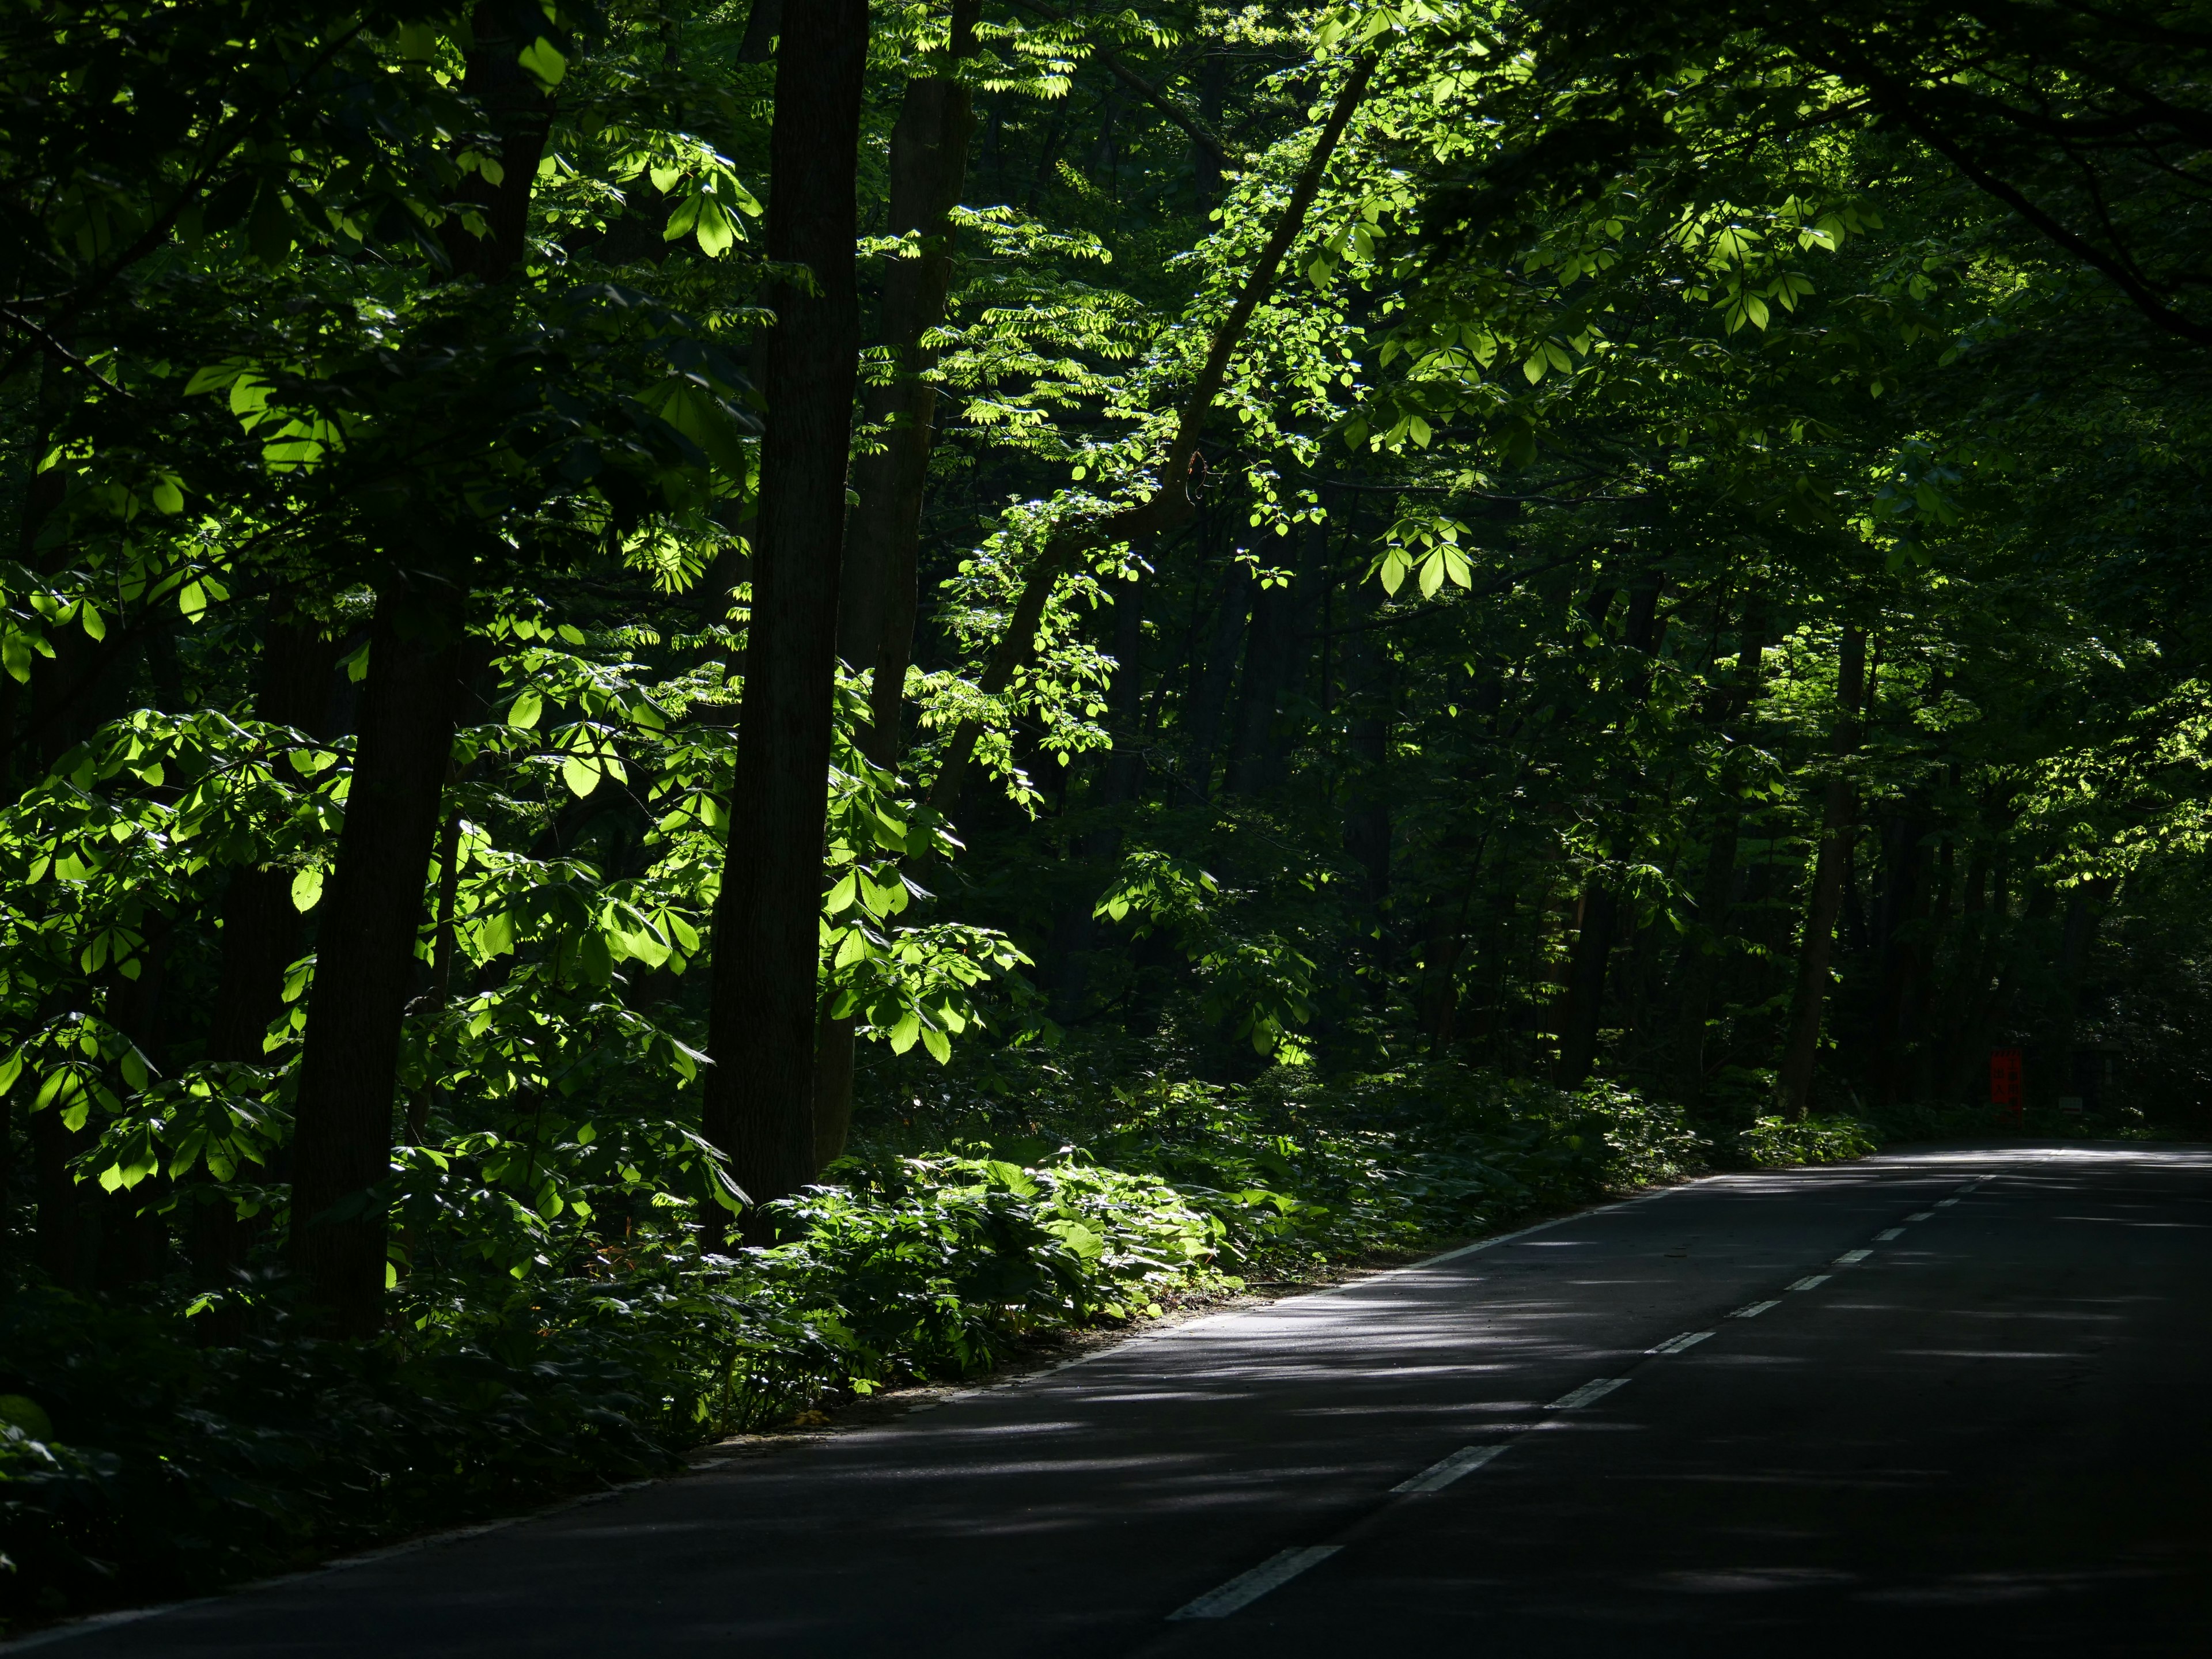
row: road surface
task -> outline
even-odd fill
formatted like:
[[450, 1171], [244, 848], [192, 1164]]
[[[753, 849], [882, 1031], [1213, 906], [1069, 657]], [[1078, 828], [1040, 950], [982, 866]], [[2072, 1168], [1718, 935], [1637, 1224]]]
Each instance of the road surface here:
[[496, 1531], [105, 1626], [51, 1634], [57, 1659], [628, 1656], [1099, 1656], [1666, 1655], [2212, 1653], [2212, 1148], [2125, 1144], [2025, 1146], [1904, 1152], [1839, 1167], [1726, 1176], [1650, 1195], [1336, 1290], [1195, 1321], [890, 1423], [691, 1474]]

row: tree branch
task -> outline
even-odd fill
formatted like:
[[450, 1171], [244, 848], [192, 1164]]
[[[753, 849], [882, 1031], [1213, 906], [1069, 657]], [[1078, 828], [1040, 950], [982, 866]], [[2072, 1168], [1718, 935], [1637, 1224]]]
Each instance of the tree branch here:
[[[1174, 527], [1195, 511], [1186, 485], [1200, 433], [1251, 318], [1271, 289], [1279, 266], [1302, 228], [1333, 155], [1376, 68], [1377, 58], [1370, 53], [1354, 62], [1266, 246], [1255, 262], [1235, 304], [1212, 337], [1209, 353], [1182, 409], [1155, 492], [1144, 502], [1050, 538], [1027, 576], [1006, 631], [988, 661], [978, 688], [988, 697], [1002, 694], [1035, 653], [1036, 633], [1055, 582], [1079, 555], [1138, 536]], [[971, 719], [956, 727], [929, 797], [930, 806], [944, 813], [957, 801], [982, 727]]]

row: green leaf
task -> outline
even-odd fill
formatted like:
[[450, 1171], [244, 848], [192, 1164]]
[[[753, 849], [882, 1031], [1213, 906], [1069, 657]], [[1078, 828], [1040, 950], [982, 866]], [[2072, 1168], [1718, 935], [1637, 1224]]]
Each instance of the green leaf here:
[[564, 760], [561, 769], [563, 781], [573, 793], [580, 799], [590, 795], [600, 781], [601, 773], [598, 766], [582, 757], [570, 755]]
[[543, 706], [539, 695], [533, 690], [526, 690], [518, 696], [508, 714], [507, 723], [512, 728], [528, 730], [535, 728], [541, 716]]
[[320, 868], [310, 867], [300, 871], [291, 884], [290, 898], [296, 910], [303, 914], [312, 910], [320, 900], [324, 887], [324, 874]]
[[517, 62], [548, 91], [558, 86], [565, 76], [567, 66], [565, 57], [544, 37], [541, 36], [519, 53]]
[[718, 258], [730, 248], [737, 239], [735, 228], [719, 203], [709, 200], [702, 203], [696, 219], [696, 235], [699, 247], [708, 258]]

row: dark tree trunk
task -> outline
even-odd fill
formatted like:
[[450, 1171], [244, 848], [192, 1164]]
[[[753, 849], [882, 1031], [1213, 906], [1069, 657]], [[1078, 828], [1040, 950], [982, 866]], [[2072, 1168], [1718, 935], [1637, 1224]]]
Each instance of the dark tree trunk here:
[[[903, 691], [918, 611], [920, 525], [934, 431], [935, 386], [923, 378], [936, 357], [921, 342], [943, 320], [952, 267], [951, 212], [963, 190], [975, 124], [969, 88], [954, 78], [919, 76], [908, 82], [890, 143], [890, 230], [895, 234], [919, 234], [921, 256], [887, 261], [882, 307], [881, 337], [894, 356], [894, 380], [863, 393], [866, 422], [884, 428], [882, 450], [860, 458], [854, 467], [857, 499], [845, 531], [839, 603], [838, 650], [849, 666], [871, 669], [869, 728], [861, 738], [863, 750], [878, 765], [895, 767], [902, 750]], [[823, 1010], [819, 1017], [814, 1087], [815, 1158], [817, 1170], [842, 1154], [849, 1132], [854, 1079], [856, 1021]], [[957, 0], [948, 47], [956, 60], [974, 55], [980, 0]]]
[[2045, 1047], [2051, 1056], [2045, 1088], [2051, 1097], [2076, 1092], [2075, 1049], [2083, 971], [2103, 908], [2115, 888], [2109, 878], [2077, 883], [2068, 890], [2058, 966], [2058, 981]]
[[1895, 1104], [1907, 1092], [1906, 1047], [1911, 1037], [1909, 1018], [1912, 994], [1923, 973], [1922, 907], [1923, 895], [1922, 824], [1917, 806], [1909, 804], [1906, 810], [1885, 820], [1883, 830], [1884, 878], [1878, 917], [1882, 971], [1875, 1035], [1875, 1090], [1884, 1104]]
[[[291, 871], [250, 864], [233, 873], [225, 897], [222, 958], [205, 1050], [209, 1060], [260, 1062], [266, 1027], [281, 1010], [283, 974], [300, 954], [305, 923], [290, 899]], [[255, 717], [264, 722], [298, 728], [313, 736], [323, 736], [337, 650], [315, 627], [279, 610], [272, 601], [257, 689]]]
[[1237, 728], [1227, 768], [1225, 787], [1230, 793], [1249, 795], [1261, 793], [1275, 786], [1279, 746], [1275, 739], [1275, 727], [1297, 644], [1298, 590], [1279, 585], [1260, 590], [1255, 596], [1244, 657]]
[[[281, 866], [244, 865], [233, 872], [224, 896], [220, 965], [204, 1053], [208, 1060], [262, 1063], [266, 1028], [281, 1013], [283, 974], [303, 948], [305, 923], [290, 898], [291, 872]], [[256, 694], [255, 718], [268, 723], [292, 726], [322, 736], [337, 650], [314, 627], [284, 611], [281, 600], [272, 599]], [[243, 1263], [251, 1234], [226, 1202], [202, 1200], [192, 1206], [187, 1231], [188, 1249], [197, 1281], [205, 1287], [219, 1286]]]
[[[1142, 638], [1141, 588], [1133, 581], [1123, 585], [1115, 599], [1114, 673], [1109, 696], [1113, 744], [1100, 778], [1095, 806], [1102, 815], [1109, 815], [1135, 797], [1144, 771], [1139, 726], [1142, 711], [1140, 658]], [[1054, 927], [1057, 971], [1054, 975], [1054, 1017], [1066, 1024], [1082, 1015], [1097, 927], [1094, 912], [1097, 874], [1120, 848], [1122, 830], [1111, 817], [1081, 837], [1076, 852], [1085, 866], [1085, 885], [1078, 899], [1065, 910]]]
[[[1598, 1035], [1601, 1025], [1608, 964], [1619, 921], [1619, 895], [1600, 878], [1594, 878], [1585, 887], [1579, 909], [1583, 920], [1576, 939], [1559, 1018], [1559, 1052], [1555, 1077], [1561, 1087], [1576, 1088], [1584, 1081], [1595, 1060]], [[1647, 657], [1656, 653], [1661, 624], [1657, 606], [1664, 586], [1662, 574], [1655, 570], [1643, 573], [1632, 588], [1623, 642]], [[1610, 607], [1613, 590], [1601, 587], [1591, 604], [1597, 627]], [[1649, 692], [1650, 673], [1644, 671], [1630, 690], [1629, 702], [1639, 704]]]
[[774, 44], [781, 31], [783, 0], [752, 0], [737, 54], [738, 62], [766, 63], [774, 56]]
[[[1379, 916], [1389, 898], [1393, 830], [1389, 795], [1388, 759], [1394, 700], [1389, 668], [1370, 630], [1349, 634], [1344, 655], [1344, 690], [1349, 714], [1346, 749], [1352, 764], [1344, 791], [1344, 834], [1346, 852], [1364, 872], [1362, 896]], [[1362, 583], [1357, 607], [1363, 619], [1376, 608], [1372, 584]]]
[[415, 950], [459, 690], [465, 600], [459, 587], [424, 586], [384, 594], [377, 608], [347, 810], [319, 930], [319, 946], [303, 1052], [293, 1155], [292, 1257], [323, 1317], [341, 1334], [367, 1334], [377, 1327], [386, 1275], [386, 1217], [378, 1191], [389, 1172], [402, 1020], [416, 981]]
[[[1824, 795], [1820, 838], [1801, 947], [1788, 1036], [1778, 1078], [1778, 1095], [1788, 1117], [1802, 1120], [1808, 1111], [1826, 995], [1830, 959], [1842, 893], [1843, 841], [1851, 831], [1855, 814], [1854, 789], [1840, 769], [1828, 781]], [[1856, 750], [1865, 673], [1866, 638], [1856, 627], [1845, 626], [1840, 644], [1838, 687], [1839, 711], [1834, 747], [1839, 760]]]
[[[955, 79], [933, 76], [909, 80], [890, 146], [890, 234], [920, 237], [921, 257], [885, 261], [880, 337], [894, 360], [892, 380], [865, 391], [865, 420], [882, 430], [883, 448], [860, 459], [854, 466], [857, 498], [845, 536], [838, 637], [840, 654], [854, 668], [872, 668], [870, 757], [889, 765], [899, 749], [899, 716], [917, 609], [917, 558], [927, 471], [933, 439], [935, 388], [925, 378], [935, 358], [922, 339], [943, 321], [952, 267], [951, 213], [962, 191], [975, 122], [968, 88]], [[973, 55], [979, 0], [961, 0], [953, 17], [950, 52], [956, 59]]]
[[[339, 1334], [367, 1335], [378, 1327], [386, 1275], [386, 1216], [379, 1193], [389, 1173], [403, 1019], [416, 980], [415, 948], [459, 697], [466, 619], [467, 569], [455, 528], [440, 525], [428, 532], [441, 546], [397, 577], [379, 596], [345, 820], [319, 925], [318, 961], [303, 1049], [294, 1144], [290, 1254], [319, 1316]], [[501, 181], [495, 185], [471, 173], [459, 192], [479, 205], [485, 234], [476, 236], [455, 216], [440, 231], [453, 273], [494, 285], [522, 270], [532, 195], [554, 106], [517, 61], [518, 41], [492, 6], [477, 8], [463, 90], [479, 100], [501, 141]]]
[[865, 0], [823, 0], [787, 16], [778, 51], [765, 256], [809, 268], [811, 286], [781, 285], [771, 296], [778, 320], [767, 338], [761, 497], [727, 858], [716, 918], [705, 1126], [748, 1197], [747, 1237], [769, 1237], [757, 1206], [798, 1191], [817, 1169], [813, 1106], [822, 860], [850, 432], [860, 337], [854, 250], [859, 127], [869, 22]]
[[1206, 659], [1189, 696], [1189, 735], [1185, 764], [1188, 784], [1200, 799], [1211, 796], [1214, 756], [1219, 751], [1222, 729], [1235, 680], [1237, 660], [1251, 608], [1253, 584], [1249, 568], [1240, 562], [1231, 564]]
[[1577, 1088], [1586, 1079], [1595, 1061], [1604, 1000], [1607, 969], [1618, 925], [1619, 904], [1617, 895], [1601, 881], [1586, 884], [1578, 908], [1580, 921], [1563, 997], [1556, 1080], [1563, 1088]]

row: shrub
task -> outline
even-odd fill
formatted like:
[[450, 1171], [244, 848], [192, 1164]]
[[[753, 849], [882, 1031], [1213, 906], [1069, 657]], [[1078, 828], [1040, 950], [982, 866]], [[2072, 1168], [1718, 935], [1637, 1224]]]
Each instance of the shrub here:
[[1876, 1152], [1878, 1144], [1869, 1126], [1856, 1117], [1809, 1115], [1796, 1121], [1778, 1116], [1759, 1117], [1739, 1134], [1739, 1145], [1748, 1163], [1765, 1167], [1848, 1161]]

